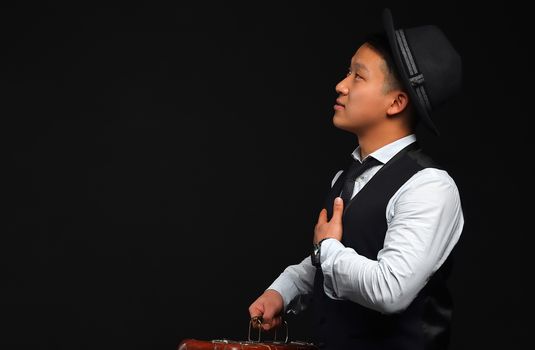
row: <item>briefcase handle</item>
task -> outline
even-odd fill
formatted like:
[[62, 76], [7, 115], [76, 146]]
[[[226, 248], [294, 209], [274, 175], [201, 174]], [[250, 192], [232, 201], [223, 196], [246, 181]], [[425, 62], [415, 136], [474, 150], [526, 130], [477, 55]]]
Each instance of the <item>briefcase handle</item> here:
[[[261, 341], [261, 335], [263, 319], [262, 316], [256, 316], [251, 318], [249, 324], [248, 341], [251, 342], [255, 342], [254, 340], [251, 339], [251, 327], [253, 324], [257, 324], [259, 329], [258, 334], [258, 339], [256, 342], [259, 342]], [[285, 325], [286, 332], [286, 336], [284, 342], [284, 343], [288, 343], [288, 325], [286, 321], [287, 320], [283, 320], [283, 324]], [[281, 343], [283, 342], [277, 341], [276, 342], [277, 336], [277, 328], [276, 327], [275, 330], [274, 338], [272, 342], [275, 343]]]

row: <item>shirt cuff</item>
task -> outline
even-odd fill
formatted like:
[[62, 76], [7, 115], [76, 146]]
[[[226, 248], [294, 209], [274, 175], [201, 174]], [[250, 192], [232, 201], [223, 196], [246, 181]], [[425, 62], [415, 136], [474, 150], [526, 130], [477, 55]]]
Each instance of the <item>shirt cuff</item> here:
[[294, 283], [287, 278], [283, 272], [267, 289], [271, 289], [275, 290], [281, 294], [283, 301], [284, 308], [283, 312], [287, 313], [289, 304], [299, 293]]
[[342, 251], [345, 247], [341, 242], [334, 238], [324, 240], [321, 244], [320, 255], [321, 267], [323, 272], [324, 278], [324, 290], [327, 296], [332, 299], [339, 300], [344, 299], [337, 296], [334, 284], [333, 267], [336, 256], [338, 252]]

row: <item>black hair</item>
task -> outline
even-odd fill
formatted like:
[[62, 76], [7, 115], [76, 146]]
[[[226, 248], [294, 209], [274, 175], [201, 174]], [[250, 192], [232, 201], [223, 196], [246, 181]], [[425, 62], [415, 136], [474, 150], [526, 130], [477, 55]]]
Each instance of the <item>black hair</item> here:
[[383, 31], [369, 34], [365, 37], [364, 42], [365, 42], [372, 46], [373, 49], [384, 59], [387, 70], [386, 74], [386, 81], [385, 92], [389, 92], [394, 88], [404, 89], [403, 85], [402, 85], [399, 72], [397, 67], [394, 61], [392, 51], [386, 35]]
[[[364, 42], [368, 44], [383, 58], [386, 67], [385, 78], [385, 84], [382, 90], [386, 93], [394, 89], [400, 89], [407, 92], [401, 80], [399, 71], [393, 57], [393, 54], [387, 37], [385, 32], [376, 32], [367, 35], [364, 39]], [[410, 114], [410, 122], [412, 127], [415, 127], [419, 120], [415, 111]]]

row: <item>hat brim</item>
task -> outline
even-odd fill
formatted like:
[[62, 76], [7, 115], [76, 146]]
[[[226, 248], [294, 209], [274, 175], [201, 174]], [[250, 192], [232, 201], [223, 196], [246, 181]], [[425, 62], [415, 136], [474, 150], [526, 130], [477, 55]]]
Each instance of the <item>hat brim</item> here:
[[410, 84], [409, 77], [406, 66], [402, 60], [400, 49], [395, 38], [395, 30], [391, 12], [389, 8], [384, 8], [382, 15], [383, 26], [388, 38], [389, 44], [393, 53], [394, 59], [399, 71], [402, 82], [406, 88], [420, 118], [428, 128], [438, 136], [441, 136], [437, 128], [433, 122], [430, 115], [421, 102], [413, 86]]

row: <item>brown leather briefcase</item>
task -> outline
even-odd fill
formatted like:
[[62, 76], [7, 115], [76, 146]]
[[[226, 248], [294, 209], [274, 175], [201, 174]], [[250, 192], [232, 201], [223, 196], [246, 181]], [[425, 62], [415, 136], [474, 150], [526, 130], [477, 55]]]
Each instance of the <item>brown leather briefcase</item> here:
[[[288, 326], [286, 320], [283, 321], [286, 331], [286, 336], [284, 341], [276, 341], [276, 328], [275, 333], [274, 340], [270, 341], [261, 341], [261, 331], [262, 317], [253, 317], [249, 323], [249, 327], [248, 340], [244, 341], [225, 339], [215, 339], [210, 341], [193, 339], [183, 339], [178, 346], [178, 350], [240, 350], [244, 349], [251, 350], [318, 350], [319, 348], [312, 343], [300, 341], [288, 341]], [[258, 340], [251, 340], [251, 326], [258, 328]]]

